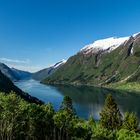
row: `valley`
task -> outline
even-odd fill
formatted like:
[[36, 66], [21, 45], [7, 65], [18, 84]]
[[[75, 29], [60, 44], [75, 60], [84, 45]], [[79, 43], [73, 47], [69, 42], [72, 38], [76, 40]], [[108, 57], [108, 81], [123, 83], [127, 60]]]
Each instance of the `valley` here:
[[140, 17], [140, 0], [72, 0], [4, 0], [0, 0], [0, 140], [140, 140]]
[[[94, 43], [86, 46], [76, 54], [72, 56], [67, 60], [62, 60], [44, 69], [34, 72], [28, 72], [9, 67], [3, 63], [0, 63], [0, 100], [1, 98], [0, 107], [1, 111], [5, 114], [9, 113], [8, 117], [5, 118], [6, 115], [0, 115], [0, 121], [6, 126], [5, 130], [1, 131], [2, 135], [0, 137], [5, 140], [5, 133], [8, 135], [9, 139], [13, 137], [9, 133], [14, 135], [14, 137], [38, 138], [46, 139], [47, 136], [49, 140], [53, 139], [56, 140], [58, 137], [66, 139], [80, 138], [88, 140], [94, 138], [98, 140], [106, 138], [109, 140], [114, 139], [121, 140], [117, 137], [123, 137], [124, 140], [127, 137], [139, 139], [140, 105], [140, 68], [139, 70], [140, 62], [139, 54], [140, 52], [140, 33], [128, 37], [116, 38], [109, 38], [95, 41]], [[11, 127], [7, 129], [9, 125], [15, 125], [15, 128]], [[17, 126], [16, 128], [18, 120], [23, 123], [18, 123], [19, 129]], [[8, 121], [14, 118], [17, 121]], [[0, 129], [5, 129], [2, 125]], [[43, 131], [38, 132], [38, 128]], [[47, 129], [49, 125], [51, 129]], [[127, 133], [131, 134], [130, 137]], [[15, 129], [18, 132], [14, 132]], [[79, 130], [81, 131], [79, 136]], [[72, 131], [77, 133], [71, 133]], [[32, 137], [30, 134], [32, 132]], [[83, 131], [85, 135], [83, 135]]]

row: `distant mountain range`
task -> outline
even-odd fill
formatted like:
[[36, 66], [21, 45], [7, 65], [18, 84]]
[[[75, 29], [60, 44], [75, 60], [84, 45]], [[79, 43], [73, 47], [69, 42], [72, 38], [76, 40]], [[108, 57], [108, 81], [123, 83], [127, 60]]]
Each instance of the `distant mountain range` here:
[[52, 74], [63, 65], [66, 63], [66, 60], [62, 60], [53, 65], [47, 68], [46, 68], [34, 73], [32, 73], [25, 71], [20, 70], [13, 68], [8, 67], [8, 66], [3, 63], [0, 63], [0, 71], [12, 81], [14, 82], [20, 80], [24, 80], [32, 78], [36, 80], [41, 81], [43, 80]]
[[15, 86], [13, 82], [20, 80], [23, 80], [33, 78], [40, 81], [44, 79], [45, 78], [46, 78], [53, 73], [59, 68], [67, 61], [63, 60], [59, 62], [58, 62], [55, 64], [47, 68], [42, 70], [35, 73], [31, 73], [26, 71], [19, 70], [14, 68], [11, 68], [4, 64], [5, 63], [0, 63], [0, 92], [4, 92], [8, 94], [9, 93], [12, 91], [16, 93], [16, 94], [20, 96], [27, 101], [30, 102], [41, 104], [43, 103], [43, 102], [36, 98], [31, 96], [27, 93], [24, 92], [17, 87]]
[[43, 83], [48, 84], [65, 84], [82, 85], [80, 84], [87, 85], [96, 85], [100, 86], [119, 82], [140, 82], [140, 33], [138, 33], [128, 37], [114, 38], [115, 37], [95, 41], [95, 42], [82, 48], [78, 53], [68, 59], [67, 62], [58, 69], [52, 74], [42, 81]]
[[0, 71], [10, 79], [10, 80], [15, 81], [29, 78], [33, 75], [29, 72], [18, 70], [14, 68], [10, 68], [6, 65], [4, 63], [0, 63]]
[[62, 60], [53, 65], [49, 67], [39, 71], [35, 73], [33, 73], [32, 77], [33, 79], [41, 81], [45, 79], [55, 72], [57, 70], [63, 65], [66, 63], [66, 60]]
[[16, 77], [18, 77], [19, 80], [28, 79], [32, 77], [32, 73], [25, 71], [20, 70], [13, 68], [11, 68], [11, 69]]

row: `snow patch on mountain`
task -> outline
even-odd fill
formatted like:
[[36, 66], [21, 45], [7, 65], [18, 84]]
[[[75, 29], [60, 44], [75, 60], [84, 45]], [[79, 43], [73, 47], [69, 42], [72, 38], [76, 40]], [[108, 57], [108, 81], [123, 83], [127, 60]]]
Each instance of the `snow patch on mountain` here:
[[32, 75], [32, 78], [39, 81], [42, 81], [46, 78], [52, 74], [63, 65], [66, 63], [66, 59], [65, 61], [64, 59], [48, 67], [37, 72]]
[[134, 39], [138, 34], [139, 36], [140, 32], [133, 34]]
[[91, 44], [85, 46], [85, 47], [80, 50], [80, 52], [85, 53], [83, 54], [93, 53], [97, 53], [99, 51], [104, 50], [102, 51], [107, 50], [109, 52], [110, 52], [118, 47], [122, 44], [126, 42], [130, 37], [123, 37], [119, 38], [115, 37], [112, 37], [110, 38], [99, 40], [96, 41]]
[[60, 67], [58, 66], [62, 65], [66, 63], [66, 60], [62, 59], [62, 60], [58, 62], [54, 65], [51, 67], [55, 68]]

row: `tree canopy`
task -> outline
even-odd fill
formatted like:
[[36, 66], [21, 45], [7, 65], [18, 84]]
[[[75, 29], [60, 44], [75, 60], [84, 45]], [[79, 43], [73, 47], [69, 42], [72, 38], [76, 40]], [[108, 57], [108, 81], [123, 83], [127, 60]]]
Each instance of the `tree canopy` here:
[[115, 101], [111, 95], [108, 96], [105, 102], [105, 105], [101, 113], [101, 117], [99, 121], [94, 121], [94, 119], [91, 115], [88, 120], [82, 119], [77, 116], [72, 103], [72, 99], [70, 97], [66, 96], [62, 102], [60, 109], [58, 111], [54, 111], [53, 107], [50, 103], [41, 105], [33, 103], [29, 103], [18, 96], [12, 92], [10, 94], [0, 93], [0, 140], [125, 140], [126, 137], [129, 140], [139, 140], [140, 136], [138, 126], [138, 121], [136, 115], [133, 113], [126, 113], [124, 119], [122, 117]]

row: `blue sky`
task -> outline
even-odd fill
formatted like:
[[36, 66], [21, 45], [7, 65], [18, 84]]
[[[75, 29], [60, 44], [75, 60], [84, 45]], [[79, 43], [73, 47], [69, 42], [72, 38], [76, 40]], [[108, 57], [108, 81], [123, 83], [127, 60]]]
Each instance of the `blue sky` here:
[[113, 36], [128, 36], [132, 34], [140, 31], [140, 0], [0, 0], [0, 60], [11, 66], [21, 69], [32, 71], [36, 71], [40, 69], [48, 66], [62, 59], [66, 59], [70, 56], [74, 54], [87, 44], [91, 43], [98, 39], [105, 38]]

